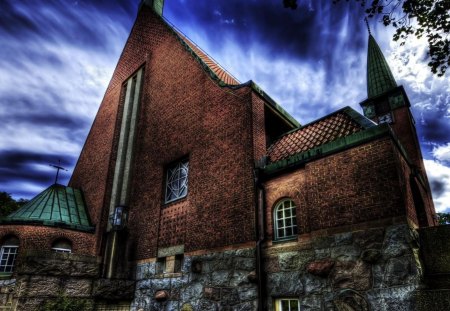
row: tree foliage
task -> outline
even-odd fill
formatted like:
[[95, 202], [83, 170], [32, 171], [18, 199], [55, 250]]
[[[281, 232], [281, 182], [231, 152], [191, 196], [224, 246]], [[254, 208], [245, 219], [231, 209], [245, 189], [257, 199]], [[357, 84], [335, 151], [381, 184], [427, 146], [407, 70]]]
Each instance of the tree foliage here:
[[442, 225], [450, 224], [450, 213], [437, 213], [438, 219], [439, 224]]
[[62, 293], [60, 293], [56, 299], [52, 300], [48, 300], [43, 303], [38, 309], [38, 311], [83, 311], [88, 309], [89, 305], [87, 301], [82, 299], [69, 297]]
[[[392, 39], [399, 42], [403, 46], [410, 36], [414, 36], [417, 38], [426, 37], [428, 42], [429, 66], [432, 72], [438, 76], [443, 76], [450, 65], [450, 0], [345, 0], [346, 2], [351, 1], [357, 2], [364, 8], [368, 18], [377, 18], [386, 26], [391, 26], [396, 29]], [[283, 0], [284, 7], [294, 9], [297, 7], [297, 0]], [[344, 0], [331, 0], [336, 4]]]
[[28, 202], [28, 200], [22, 199], [17, 200], [17, 201], [13, 199], [9, 193], [0, 191], [0, 218], [4, 217], [10, 214], [18, 209], [26, 203]]

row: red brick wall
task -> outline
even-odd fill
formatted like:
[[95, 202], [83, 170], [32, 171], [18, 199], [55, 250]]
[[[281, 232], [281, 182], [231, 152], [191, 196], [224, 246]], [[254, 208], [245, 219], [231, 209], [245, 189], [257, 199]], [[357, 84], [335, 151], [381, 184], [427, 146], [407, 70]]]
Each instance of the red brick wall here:
[[46, 250], [50, 251], [53, 243], [60, 238], [64, 238], [70, 240], [72, 243], [72, 253], [82, 255], [95, 255], [93, 246], [95, 242], [95, 234], [57, 228], [40, 226], [18, 225], [2, 225], [0, 229], [0, 241], [6, 236], [11, 234], [16, 236], [20, 239], [19, 254], [24, 250], [46, 251]]
[[272, 213], [277, 201], [284, 197], [291, 197], [297, 205], [297, 222], [299, 226], [299, 234], [316, 230], [402, 215], [406, 214], [405, 206], [401, 190], [393, 142], [389, 138], [385, 137], [306, 164], [304, 167], [274, 178], [265, 183], [266, 199], [267, 235], [272, 239]]
[[[263, 111], [262, 102], [254, 100], [253, 105], [250, 87], [234, 90], [219, 87], [151, 10], [144, 6], [139, 14], [106, 93], [71, 180], [70, 186], [83, 188], [94, 224], [99, 224], [97, 232], [99, 239], [105, 228], [116, 153], [118, 132], [114, 133], [121, 111], [119, 104], [122, 84], [141, 66], [145, 63], [145, 74], [140, 107], [133, 172], [129, 218], [130, 259], [142, 259], [156, 256], [157, 248], [184, 243], [187, 251], [239, 243], [254, 240], [254, 190], [252, 170], [255, 152], [259, 158], [263, 151], [254, 146], [253, 137], [261, 134], [263, 116], [254, 120], [253, 110]], [[188, 194], [186, 198], [168, 205], [163, 204], [164, 190], [164, 167], [185, 156], [189, 157], [189, 179]], [[252, 122], [257, 123], [253, 129]]]

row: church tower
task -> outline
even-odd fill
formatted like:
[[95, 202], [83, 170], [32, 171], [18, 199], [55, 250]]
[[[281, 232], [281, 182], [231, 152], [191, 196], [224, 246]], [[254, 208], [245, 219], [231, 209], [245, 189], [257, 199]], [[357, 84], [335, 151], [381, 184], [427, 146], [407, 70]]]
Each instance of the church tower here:
[[415, 121], [410, 109], [411, 105], [403, 86], [397, 84], [389, 66], [379, 46], [369, 30], [367, 62], [367, 99], [360, 103], [363, 110], [364, 116], [379, 124], [384, 123], [389, 124], [396, 139], [400, 145], [406, 152], [411, 171], [410, 182], [410, 186], [418, 220], [419, 227], [432, 225], [436, 223], [432, 201], [431, 192], [425, 171], [423, 160], [415, 125]]

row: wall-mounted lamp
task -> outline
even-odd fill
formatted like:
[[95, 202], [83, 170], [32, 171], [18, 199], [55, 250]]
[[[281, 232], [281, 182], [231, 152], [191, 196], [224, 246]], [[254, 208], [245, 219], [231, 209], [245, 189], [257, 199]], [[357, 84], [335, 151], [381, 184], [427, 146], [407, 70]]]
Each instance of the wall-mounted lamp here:
[[111, 225], [114, 230], [120, 230], [124, 228], [127, 224], [127, 216], [128, 218], [127, 208], [124, 206], [117, 206], [116, 208], [115, 206], [114, 214], [110, 215], [109, 220]]

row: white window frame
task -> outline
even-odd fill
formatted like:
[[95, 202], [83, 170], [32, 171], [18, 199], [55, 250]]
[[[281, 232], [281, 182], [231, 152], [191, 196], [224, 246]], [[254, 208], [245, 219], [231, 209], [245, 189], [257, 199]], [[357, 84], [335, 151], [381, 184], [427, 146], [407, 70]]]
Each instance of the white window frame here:
[[169, 203], [183, 198], [187, 196], [188, 190], [189, 164], [189, 159], [184, 159], [179, 161], [168, 167], [166, 171], [165, 190], [165, 203]]
[[[64, 238], [63, 239], [59, 239], [54, 242], [52, 247], [51, 250], [57, 253], [72, 253], [72, 243], [71, 241]], [[65, 246], [60, 244], [66, 244], [69, 246], [65, 247], [63, 247]]]
[[[275, 300], [275, 311], [300, 311], [300, 303], [299, 299], [293, 298], [281, 298]], [[282, 309], [282, 302], [284, 301], [288, 301], [288, 308]], [[291, 302], [296, 300], [297, 304], [297, 308], [294, 307], [296, 306], [291, 306]]]
[[[18, 251], [19, 246], [18, 245], [14, 245], [4, 244], [6, 245], [2, 245], [1, 249], [0, 258], [0, 273], [11, 273], [13, 272]], [[9, 261], [11, 256], [13, 257], [12, 262], [13, 263], [8, 264]]]
[[[296, 206], [294, 202], [290, 199], [285, 199], [279, 202], [278, 202], [274, 210], [273, 214], [274, 232], [275, 240], [289, 239], [298, 235], [298, 229], [296, 213]], [[283, 230], [283, 234], [280, 235], [279, 230]], [[288, 234], [288, 231], [292, 231], [292, 234]], [[278, 216], [282, 213], [281, 217]], [[279, 225], [281, 221], [281, 226]], [[289, 204], [289, 206], [285, 205]]]
[[72, 251], [71, 249], [65, 248], [52, 247], [52, 250], [57, 253], [71, 253]]

